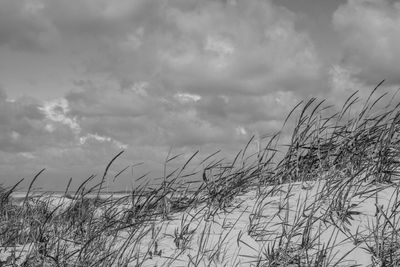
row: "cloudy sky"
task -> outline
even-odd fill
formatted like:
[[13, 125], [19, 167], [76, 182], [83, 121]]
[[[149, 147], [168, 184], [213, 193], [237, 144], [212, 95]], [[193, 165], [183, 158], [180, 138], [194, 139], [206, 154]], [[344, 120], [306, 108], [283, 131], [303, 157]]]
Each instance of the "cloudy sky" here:
[[[31, 179], [42, 167], [47, 169], [37, 183], [46, 188], [64, 188], [70, 176], [79, 181], [94, 173], [100, 174], [110, 159], [121, 150], [126, 150], [114, 170], [140, 162], [145, 162], [134, 175], [160, 168], [171, 146], [174, 152], [192, 153], [200, 148], [202, 156], [222, 148], [226, 155], [234, 155], [252, 135], [258, 136], [279, 130], [285, 115], [300, 100], [313, 96], [330, 99], [333, 103], [339, 103], [355, 89], [365, 93], [385, 78], [385, 88], [394, 88], [400, 85], [400, 2], [387, 0], [245, 0], [241, 1], [193, 0], [79, 0], [0, 0], [0, 181], [10, 186], [21, 178]], [[121, 188], [130, 183], [132, 174], [120, 179], [116, 187]]]

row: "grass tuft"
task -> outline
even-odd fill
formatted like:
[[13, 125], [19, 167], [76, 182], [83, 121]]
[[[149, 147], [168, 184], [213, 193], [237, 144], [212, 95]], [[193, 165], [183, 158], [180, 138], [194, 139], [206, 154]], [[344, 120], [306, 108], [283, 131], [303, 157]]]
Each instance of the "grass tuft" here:
[[[357, 92], [350, 95], [341, 108], [325, 104], [329, 101], [312, 98], [295, 106], [284, 121], [284, 126], [292, 129], [288, 144], [282, 144], [286, 130], [257, 140], [253, 136], [232, 161], [218, 158], [219, 151], [204, 158], [199, 165], [203, 168], [191, 168], [200, 151], [192, 154], [178, 169], [169, 170], [170, 163], [184, 156], [168, 153], [163, 168], [163, 175], [150, 187], [147, 175], [138, 178], [135, 184], [142, 184], [126, 194], [105, 197], [103, 186], [113, 162], [124, 152], [119, 153], [111, 159], [98, 183], [95, 175], [88, 177], [74, 193], [70, 191], [71, 178], [63, 195], [35, 192], [34, 185], [44, 169], [37, 173], [29, 184], [28, 190], [18, 201], [17, 192], [22, 180], [9, 188], [0, 185], [0, 266], [210, 266], [358, 266], [365, 264], [371, 266], [400, 266], [399, 226], [400, 186], [398, 182], [400, 158], [400, 104], [394, 105], [392, 97], [387, 94], [377, 95], [380, 83], [362, 103]], [[256, 141], [259, 149], [253, 154], [249, 147]], [[127, 169], [126, 167], [114, 176], [114, 180]]]

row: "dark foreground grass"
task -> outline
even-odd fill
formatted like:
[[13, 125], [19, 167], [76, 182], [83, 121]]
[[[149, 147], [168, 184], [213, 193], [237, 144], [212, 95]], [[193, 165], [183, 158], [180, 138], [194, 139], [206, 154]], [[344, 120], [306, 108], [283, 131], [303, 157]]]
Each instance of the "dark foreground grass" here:
[[[115, 156], [107, 166], [98, 184], [94, 175], [87, 178], [74, 194], [68, 194], [69, 183], [64, 197], [58, 201], [44, 193], [39, 195], [31, 190], [41, 170], [31, 182], [22, 204], [16, 206], [11, 196], [21, 183], [0, 190], [0, 256], [0, 266], [147, 266], [159, 258], [164, 266], [358, 266], [351, 259], [351, 253], [360, 248], [371, 257], [371, 266], [400, 266], [399, 205], [400, 187], [397, 182], [400, 151], [400, 104], [393, 103], [386, 94], [375, 96], [379, 84], [364, 103], [360, 103], [357, 93], [352, 94], [341, 108], [324, 106], [324, 102], [313, 98], [296, 106], [288, 115], [285, 124], [292, 118], [296, 119], [289, 144], [280, 145], [281, 132], [262, 140], [266, 144], [257, 153], [249, 155], [248, 150], [253, 137], [231, 162], [220, 160], [215, 153], [201, 161], [200, 166], [206, 166], [199, 171], [188, 171], [189, 166], [198, 154], [194, 153], [181, 167], [169, 172], [167, 165], [180, 156], [169, 154], [165, 161], [163, 176], [158, 186], [145, 184], [118, 198], [102, 198], [103, 186], [111, 165], [123, 152]], [[359, 208], [366, 203], [374, 207], [375, 213], [365, 229], [354, 228], [355, 219], [364, 213]], [[239, 252], [232, 258], [225, 244], [234, 232], [237, 245], [246, 248], [244, 254]], [[173, 242], [175, 253], [165, 256], [161, 235], [168, 236]], [[240, 209], [246, 200], [240, 197], [254, 191], [255, 198], [250, 207]], [[186, 181], [197, 175], [203, 178], [194, 191]], [[248, 228], [233, 232], [245, 216]], [[390, 192], [389, 201], [383, 206], [380, 194]], [[216, 223], [221, 231], [218, 239], [212, 238]], [[235, 214], [234, 220], [218, 219], [225, 214]], [[352, 247], [341, 254], [339, 248], [350, 243]], [[167, 232], [169, 223], [175, 220], [180, 222]], [[147, 177], [138, 177], [141, 182]], [[280, 200], [272, 203], [273, 197]], [[300, 189], [304, 194], [297, 194]]]

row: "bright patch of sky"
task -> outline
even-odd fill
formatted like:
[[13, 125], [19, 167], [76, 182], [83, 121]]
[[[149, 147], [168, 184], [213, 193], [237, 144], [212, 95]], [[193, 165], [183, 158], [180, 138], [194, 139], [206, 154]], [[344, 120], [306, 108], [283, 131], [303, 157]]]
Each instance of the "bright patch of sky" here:
[[[68, 117], [68, 112], [69, 114], [70, 110], [68, 103], [66, 99], [56, 99], [52, 101], [48, 101], [44, 102], [43, 106], [38, 108], [40, 109], [50, 121], [57, 122], [66, 125], [71, 128], [71, 129], [74, 133], [79, 134], [81, 130], [80, 126], [77, 122], [76, 118], [72, 118]], [[55, 127], [50, 124], [47, 124], [50, 126], [45, 125], [51, 133], [54, 129], [54, 128]]]

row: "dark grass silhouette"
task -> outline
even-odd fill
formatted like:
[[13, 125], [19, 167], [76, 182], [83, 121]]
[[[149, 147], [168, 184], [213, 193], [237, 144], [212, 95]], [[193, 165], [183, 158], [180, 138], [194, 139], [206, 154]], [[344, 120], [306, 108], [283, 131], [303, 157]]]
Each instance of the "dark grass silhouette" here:
[[[150, 186], [146, 176], [137, 178], [143, 184], [131, 190], [130, 194], [115, 198], [102, 198], [104, 183], [111, 165], [123, 152], [113, 157], [97, 184], [95, 175], [88, 177], [73, 194], [69, 192], [70, 180], [65, 191], [65, 197], [56, 203], [47, 193], [37, 194], [31, 189], [43, 170], [33, 177], [21, 206], [13, 203], [12, 196], [22, 181], [9, 188], [0, 187], [0, 256], [0, 266], [146, 266], [158, 258], [164, 266], [228, 266], [232, 265], [275, 266], [357, 266], [348, 261], [350, 253], [361, 247], [371, 258], [371, 266], [398, 266], [400, 262], [398, 199], [400, 194], [398, 182], [400, 114], [399, 105], [390, 100], [386, 102], [387, 94], [375, 96], [380, 83], [361, 106], [356, 92], [348, 98], [340, 109], [324, 105], [325, 100], [310, 99], [295, 106], [284, 122], [282, 129], [297, 115], [289, 144], [280, 145], [281, 132], [262, 139], [266, 146], [249, 156], [248, 149], [254, 138], [250, 140], [231, 162], [217, 158], [217, 152], [205, 158], [199, 165], [206, 166], [199, 171], [189, 171], [190, 165], [199, 152], [194, 153], [181, 167], [168, 173], [167, 165], [181, 156], [168, 154], [164, 166], [164, 173], [159, 184]], [[375, 214], [365, 230], [353, 229], [355, 219], [363, 214], [360, 209], [363, 202], [374, 206]], [[233, 232], [237, 237], [237, 245], [245, 247], [248, 251], [231, 258], [225, 244]], [[161, 244], [163, 234], [172, 240], [176, 250], [173, 255], [165, 255], [165, 249]], [[254, 197], [251, 208], [240, 209], [251, 191]], [[352, 248], [341, 254], [336, 251], [344, 242], [353, 244]], [[391, 192], [386, 206], [381, 204], [379, 193]], [[247, 218], [247, 228], [235, 233], [243, 217]], [[199, 186], [193, 189], [187, 181], [200, 176]], [[212, 238], [216, 223], [221, 230], [218, 240]], [[172, 220], [178, 222], [170, 232], [166, 232]], [[258, 248], [253, 248], [248, 240], [258, 243]], [[226, 217], [236, 214], [231, 222]], [[279, 197], [277, 203], [270, 200]]]

